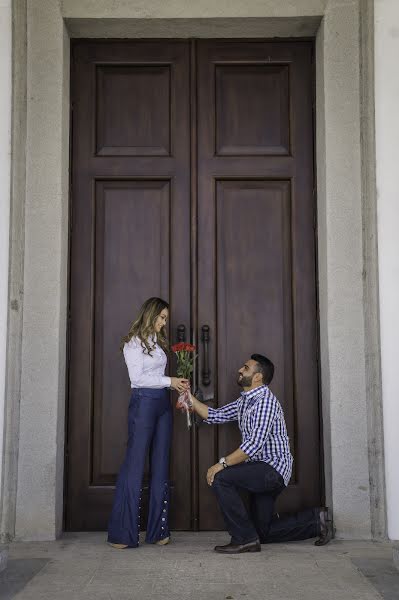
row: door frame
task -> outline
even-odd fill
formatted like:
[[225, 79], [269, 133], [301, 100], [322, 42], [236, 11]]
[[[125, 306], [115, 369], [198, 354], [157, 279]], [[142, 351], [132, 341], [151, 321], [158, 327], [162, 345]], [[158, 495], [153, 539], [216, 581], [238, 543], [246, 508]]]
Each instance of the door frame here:
[[[68, 280], [68, 324], [67, 328], [66, 401], [64, 482], [64, 497], [63, 530], [71, 531], [70, 516], [76, 509], [68, 508], [69, 488], [71, 473], [69, 466], [69, 458], [70, 438], [68, 429], [71, 421], [76, 422], [72, 416], [76, 409], [76, 400], [72, 403], [70, 397], [70, 371], [75, 372], [76, 380], [76, 339], [71, 344], [72, 328], [72, 316], [76, 318], [72, 306], [76, 304], [76, 284], [72, 287], [72, 265], [77, 268], [76, 256], [72, 258], [73, 244], [81, 244], [76, 238], [73, 243], [72, 220], [73, 205], [78, 201], [73, 198], [73, 180], [80, 181], [80, 170], [74, 171], [74, 162], [75, 130], [77, 114], [74, 115], [74, 103], [77, 99], [78, 74], [74, 74], [75, 60], [81, 69], [81, 54], [78, 47], [82, 45], [82, 39], [71, 40], [71, 52], [70, 73], [71, 83], [70, 106], [70, 174], [69, 201]], [[198, 121], [197, 117], [198, 81], [199, 74], [198, 61], [200, 46], [203, 42], [218, 42], [221, 38], [204, 38], [200, 40], [193, 39], [185, 40], [189, 48], [190, 62], [189, 84], [190, 120], [189, 124], [190, 146], [190, 186], [191, 190], [190, 209], [191, 270], [190, 275], [191, 297], [190, 317], [191, 331], [187, 334], [196, 346], [202, 342], [196, 338], [199, 331], [198, 310], [198, 165], [197, 155]], [[323, 458], [320, 382], [320, 351], [319, 346], [317, 252], [317, 233], [312, 221], [313, 240], [315, 251], [314, 276], [315, 282], [315, 313], [313, 317], [316, 331], [316, 354], [314, 358], [316, 362], [317, 409], [319, 420], [319, 438], [318, 449], [320, 470], [319, 475], [319, 500], [321, 504], [325, 504], [325, 492]], [[199, 509], [201, 501], [200, 494], [201, 489], [199, 468], [200, 458], [200, 443], [198, 427], [194, 427], [190, 434], [190, 450], [192, 465], [190, 482], [191, 490], [191, 531], [198, 531], [200, 522]], [[278, 41], [284, 46], [304, 41], [310, 49], [311, 71], [311, 87], [310, 91], [312, 115], [310, 136], [312, 140], [313, 177], [312, 186], [314, 192], [316, 188], [315, 149], [315, 87], [314, 40], [291, 39]], [[268, 42], [270, 40], [249, 39], [230, 39], [222, 38], [223, 42], [237, 43]], [[312, 204], [312, 212], [316, 221], [317, 210], [315, 193], [313, 193]], [[160, 39], [150, 41], [155, 44], [169, 44], [172, 40]], [[140, 43], [147, 44], [148, 39], [134, 40], [140, 54]], [[76, 448], [72, 452], [74, 473], [76, 470]], [[122, 44], [130, 45], [131, 39], [118, 42], [118, 47]], [[196, 361], [193, 380], [197, 380], [197, 370], [198, 366]], [[99, 42], [83, 40], [90, 47], [91, 42], [96, 47]], [[103, 48], [112, 42], [100, 42]], [[174, 341], [174, 332], [171, 332], [171, 340]]]
[[[377, 538], [385, 536], [385, 504], [378, 318], [375, 180], [369, 165], [375, 165], [373, 119], [365, 118], [373, 113], [373, 54], [366, 45], [373, 33], [373, 10], [361, 12], [356, 4], [335, 10], [321, 9], [317, 16], [306, 17], [297, 12], [294, 19], [279, 23], [269, 17], [281, 14], [278, 2], [256, 21], [270, 37], [296, 35], [299, 19], [316, 37], [316, 135], [318, 212], [320, 343], [323, 432], [327, 501], [333, 506], [338, 534], [348, 537]], [[62, 511], [65, 407], [68, 235], [68, 172], [69, 36], [78, 37], [115, 35], [115, 26], [101, 21], [100, 7], [94, 16], [84, 5], [78, 14], [67, 5], [61, 9], [44, 0], [36, 10], [24, 14], [25, 7], [15, 7], [14, 66], [12, 235], [10, 253], [10, 298], [21, 298], [21, 310], [9, 310], [6, 406], [6, 422], [3, 529], [19, 539], [51, 539], [62, 531]], [[213, 36], [221, 24], [221, 38], [230, 30], [232, 39], [253, 32], [252, 20], [233, 13], [234, 23], [223, 23], [205, 11], [206, 26]], [[144, 30], [149, 37], [159, 37], [162, 18], [151, 23], [133, 12], [117, 16], [120, 29], [126, 26], [132, 38]], [[204, 21], [192, 19], [184, 24], [184, 34], [204, 35]], [[180, 37], [182, 22], [170, 14], [164, 34], [174, 28]], [[46, 73], [41, 69], [36, 57], [46, 60]], [[348, 452], [348, 440], [355, 451]], [[350, 417], [357, 413], [356, 425]], [[22, 304], [21, 289], [26, 293]], [[335, 74], [339, 68], [339, 85]]]

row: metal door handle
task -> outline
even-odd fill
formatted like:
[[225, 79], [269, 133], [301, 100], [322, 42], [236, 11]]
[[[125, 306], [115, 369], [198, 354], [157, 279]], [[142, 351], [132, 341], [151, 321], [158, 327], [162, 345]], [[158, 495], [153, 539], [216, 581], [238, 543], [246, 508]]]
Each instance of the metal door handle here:
[[210, 376], [209, 359], [209, 350], [210, 328], [208, 325], [203, 325], [202, 328], [203, 355], [202, 378], [202, 386], [209, 386], [211, 382]]
[[186, 340], [186, 328], [184, 324], [181, 324], [177, 326], [177, 341], [178, 343], [185, 342]]

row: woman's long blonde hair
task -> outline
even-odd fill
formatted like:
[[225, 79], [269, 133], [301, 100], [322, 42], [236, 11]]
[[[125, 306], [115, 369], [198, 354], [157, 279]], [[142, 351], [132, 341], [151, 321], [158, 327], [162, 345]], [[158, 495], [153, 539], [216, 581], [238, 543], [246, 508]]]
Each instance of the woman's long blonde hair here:
[[[137, 319], [133, 322], [127, 335], [122, 338], [120, 350], [123, 350], [124, 345], [129, 342], [134, 336], [140, 339], [143, 352], [151, 356], [151, 352], [154, 348], [150, 341], [150, 337], [154, 335], [155, 331], [155, 323], [157, 318], [165, 308], [169, 309], [168, 303], [160, 298], [153, 297], [146, 300], [140, 309]], [[159, 333], [157, 333], [157, 342], [165, 352], [169, 352], [169, 347], [167, 337], [166, 327], [162, 327]]]

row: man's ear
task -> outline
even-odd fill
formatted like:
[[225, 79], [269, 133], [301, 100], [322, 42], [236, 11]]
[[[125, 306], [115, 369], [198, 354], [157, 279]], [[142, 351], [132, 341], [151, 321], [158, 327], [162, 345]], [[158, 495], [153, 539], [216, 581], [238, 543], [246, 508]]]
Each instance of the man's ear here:
[[263, 379], [262, 375], [259, 371], [254, 374], [254, 380], [256, 377], [256, 382], [261, 383], [259, 384], [263, 384]]

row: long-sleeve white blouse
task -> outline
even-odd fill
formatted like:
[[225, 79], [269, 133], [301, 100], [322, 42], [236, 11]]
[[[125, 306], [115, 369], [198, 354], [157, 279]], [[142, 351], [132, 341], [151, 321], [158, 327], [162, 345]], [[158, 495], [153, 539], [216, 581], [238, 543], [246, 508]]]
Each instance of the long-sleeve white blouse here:
[[171, 386], [171, 378], [165, 375], [165, 370], [167, 362], [167, 358], [165, 353], [161, 347], [156, 343], [156, 338], [154, 338], [155, 349], [151, 352], [151, 356], [143, 351], [140, 339], [136, 337], [124, 345], [123, 352], [129, 375], [132, 388], [150, 388], [159, 389]]

